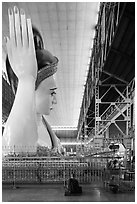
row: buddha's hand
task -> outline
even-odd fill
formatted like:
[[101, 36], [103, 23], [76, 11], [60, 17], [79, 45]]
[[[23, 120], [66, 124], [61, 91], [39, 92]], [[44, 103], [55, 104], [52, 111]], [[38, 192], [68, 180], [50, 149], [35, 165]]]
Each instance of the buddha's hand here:
[[26, 18], [24, 10], [20, 10], [15, 6], [13, 10], [10, 8], [8, 9], [9, 21], [9, 26], [10, 38], [6, 37], [6, 44], [8, 56], [11, 66], [13, 70], [18, 78], [19, 79], [21, 79], [25, 77], [33, 77], [36, 81], [37, 69], [37, 64], [35, 51], [33, 35], [32, 28], [31, 19]]

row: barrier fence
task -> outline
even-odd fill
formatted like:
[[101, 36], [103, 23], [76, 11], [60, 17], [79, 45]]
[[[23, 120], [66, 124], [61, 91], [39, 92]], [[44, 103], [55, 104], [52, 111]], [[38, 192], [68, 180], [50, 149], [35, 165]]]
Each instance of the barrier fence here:
[[[108, 169], [108, 160], [114, 160], [114, 156], [110, 154], [109, 157], [104, 155], [99, 157], [95, 156], [87, 157], [76, 157], [78, 156], [69, 157], [57, 154], [54, 156], [50, 156], [57, 152], [52, 151], [51, 153], [48, 149], [44, 149], [38, 148], [36, 152], [31, 152], [30, 148], [28, 152], [23, 153], [18, 151], [17, 146], [15, 150], [15, 148], [8, 148], [9, 151], [4, 147], [3, 151], [2, 166], [2, 180], [3, 184], [5, 183], [9, 183], [14, 185], [18, 184], [37, 183], [61, 183], [65, 186], [72, 173], [74, 173], [77, 180], [82, 184], [95, 183], [93, 182], [102, 184], [106, 181], [109, 181], [111, 177], [113, 172]], [[119, 167], [118, 174], [118, 178], [129, 177], [128, 180], [134, 180], [134, 172], [130, 172], [126, 175], [128, 169], [123, 169]], [[48, 154], [49, 156], [43, 156]], [[9, 152], [8, 153], [5, 154], [5, 152]]]
[[86, 162], [75, 160], [63, 160], [58, 158], [34, 157], [35, 158], [27, 157], [6, 157], [6, 159], [3, 159], [2, 166], [2, 182], [5, 183], [59, 183], [64, 183], [64, 185], [69, 178], [72, 173], [75, 173], [76, 178], [78, 179], [79, 183], [91, 183], [99, 181], [103, 181], [103, 180], [106, 175], [104, 168], [101, 164], [102, 163], [91, 163], [89, 164]]

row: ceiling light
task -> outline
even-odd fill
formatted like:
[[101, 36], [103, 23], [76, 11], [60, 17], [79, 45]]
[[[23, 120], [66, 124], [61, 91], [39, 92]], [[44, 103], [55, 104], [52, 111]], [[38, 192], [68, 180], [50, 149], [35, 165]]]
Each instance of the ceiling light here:
[[90, 58], [91, 57], [92, 51], [92, 49], [90, 49], [89, 54]]
[[90, 62], [91, 58], [89, 56], [88, 63], [89, 66]]
[[53, 130], [77, 130], [77, 127], [69, 126], [51, 126]]
[[[81, 142], [72, 142], [74, 143], [70, 142], [61, 142], [62, 145], [81, 145]], [[83, 144], [84, 144], [84, 143], [83, 142]]]

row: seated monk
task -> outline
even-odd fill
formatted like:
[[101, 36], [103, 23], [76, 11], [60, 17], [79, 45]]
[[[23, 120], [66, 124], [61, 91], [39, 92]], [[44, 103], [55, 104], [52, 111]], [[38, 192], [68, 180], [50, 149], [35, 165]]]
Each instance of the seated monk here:
[[71, 176], [71, 177], [68, 182], [68, 185], [65, 191], [65, 196], [70, 195], [75, 195], [83, 193], [82, 192], [82, 187], [80, 186], [79, 185], [78, 181], [75, 177], [75, 176], [74, 172]]

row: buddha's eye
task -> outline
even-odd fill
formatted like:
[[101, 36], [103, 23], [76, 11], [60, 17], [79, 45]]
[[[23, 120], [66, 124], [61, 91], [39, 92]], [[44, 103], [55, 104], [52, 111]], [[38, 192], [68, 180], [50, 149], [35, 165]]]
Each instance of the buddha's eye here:
[[53, 91], [51, 92], [51, 96], [55, 95], [56, 93], [57, 92]]

